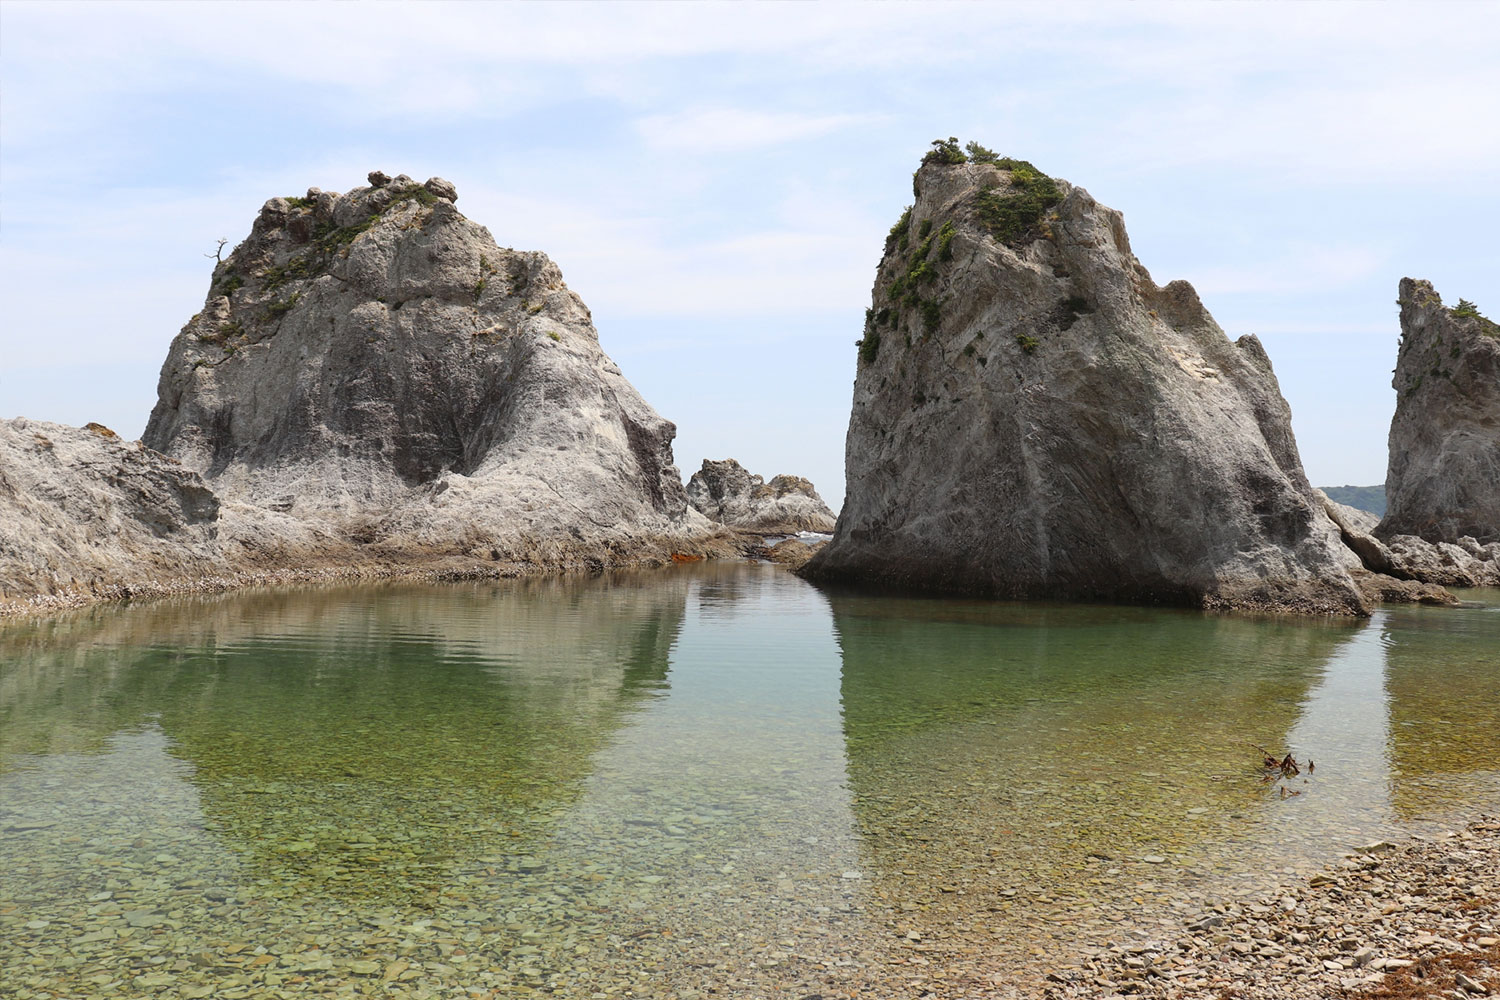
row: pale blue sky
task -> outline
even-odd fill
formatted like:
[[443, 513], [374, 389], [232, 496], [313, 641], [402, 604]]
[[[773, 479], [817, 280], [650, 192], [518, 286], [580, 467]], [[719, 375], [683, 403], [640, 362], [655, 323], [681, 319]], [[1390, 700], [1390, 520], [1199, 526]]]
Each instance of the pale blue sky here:
[[1159, 283], [1187, 278], [1228, 334], [1259, 333], [1278, 371], [1310, 478], [1322, 486], [1383, 481], [1396, 339], [1396, 282], [1404, 275], [1429, 278], [1450, 304], [1461, 295], [1500, 317], [1500, 4], [549, 4], [37, 3], [9, 0], [0, 5], [0, 415], [107, 424], [132, 438], [143, 430], [169, 340], [204, 301], [216, 237], [239, 241], [267, 196], [356, 186], [371, 169], [454, 180], [461, 209], [509, 246], [545, 250], [592, 309], [603, 345], [652, 404], [680, 427], [676, 453], [685, 478], [704, 458], [737, 457], [755, 472], [806, 474], [837, 505], [857, 339], [885, 232], [910, 199], [910, 175], [930, 140], [954, 134], [1032, 162], [1124, 212], [1135, 251]]

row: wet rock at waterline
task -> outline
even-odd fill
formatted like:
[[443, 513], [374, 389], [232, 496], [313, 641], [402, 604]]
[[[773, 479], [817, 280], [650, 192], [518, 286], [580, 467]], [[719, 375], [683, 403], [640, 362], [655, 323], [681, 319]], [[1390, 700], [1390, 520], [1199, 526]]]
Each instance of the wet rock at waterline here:
[[1185, 281], [1158, 287], [1132, 253], [1121, 216], [1069, 183], [974, 146], [966, 156], [955, 143], [938, 144], [915, 175], [916, 200], [891, 231], [879, 266], [859, 357], [846, 449], [847, 495], [832, 542], [803, 569], [809, 577], [1005, 596], [1120, 600], [1229, 609], [1364, 615], [1371, 603], [1350, 574], [1356, 565], [1303, 473], [1284, 400], [1265, 351], [1253, 335], [1229, 341]]
[[1476, 307], [1464, 300], [1447, 309], [1429, 282], [1404, 277], [1399, 285], [1401, 340], [1392, 384], [1397, 392], [1397, 408], [1390, 427], [1387, 490], [1389, 506], [1375, 533], [1389, 542], [1404, 534], [1431, 542], [1463, 545], [1466, 537], [1479, 546], [1500, 541], [1500, 326], [1482, 316]]
[[710, 519], [741, 531], [764, 534], [786, 534], [801, 531], [832, 532], [836, 517], [806, 478], [789, 475], [777, 475], [768, 484], [758, 475], [750, 474], [734, 458], [721, 461], [704, 460], [700, 470], [692, 475], [686, 487], [689, 504]]
[[794, 570], [803, 566], [828, 543], [823, 540], [806, 541], [801, 538], [787, 538], [769, 547], [766, 556], [769, 561], [780, 564]]

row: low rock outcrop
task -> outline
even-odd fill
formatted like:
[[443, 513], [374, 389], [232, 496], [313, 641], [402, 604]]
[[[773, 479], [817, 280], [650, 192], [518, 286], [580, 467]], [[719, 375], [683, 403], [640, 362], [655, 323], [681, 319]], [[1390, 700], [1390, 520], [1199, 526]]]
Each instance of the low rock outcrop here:
[[[38, 457], [30, 422], [7, 430], [6, 449], [29, 456], [0, 480], [1, 499], [13, 506], [0, 571], [8, 591], [62, 586], [84, 594], [139, 574], [389, 574], [420, 567], [449, 577], [583, 570], [737, 551], [722, 530], [690, 507], [670, 450], [676, 427], [649, 407], [601, 348], [589, 311], [545, 254], [498, 248], [487, 230], [457, 212], [455, 186], [437, 177], [423, 184], [374, 172], [367, 187], [268, 200], [245, 240], [216, 267], [204, 307], [171, 342], [142, 447], [80, 437], [77, 429], [40, 429], [60, 458]], [[49, 464], [68, 467], [56, 490], [46, 486]], [[90, 505], [119, 513], [94, 526]]]
[[1229, 341], [1185, 281], [1158, 287], [1132, 253], [1121, 216], [1081, 189], [971, 144], [968, 156], [953, 141], [937, 144], [915, 176], [916, 201], [891, 231], [878, 271], [859, 356], [846, 448], [847, 494], [833, 539], [802, 571], [811, 577], [1023, 598], [1102, 599], [1231, 609], [1364, 615], [1371, 603], [1351, 576], [1354, 562], [1303, 473], [1285, 403], [1266, 353], [1254, 336]]
[[806, 478], [778, 474], [769, 483], [744, 469], [734, 458], [721, 461], [704, 460], [700, 470], [692, 475], [686, 487], [688, 502], [699, 512], [710, 519], [741, 531], [759, 534], [791, 534], [799, 531], [832, 532], [836, 517]]
[[1353, 571], [1355, 580], [1372, 600], [1455, 605], [1459, 600], [1442, 588], [1449, 586], [1490, 586], [1500, 584], [1499, 564], [1490, 564], [1491, 555], [1500, 556], [1500, 546], [1491, 546], [1492, 554], [1477, 546], [1466, 548], [1446, 543], [1433, 544], [1411, 536], [1395, 536], [1389, 545], [1374, 536], [1374, 531], [1379, 519], [1370, 512], [1336, 502], [1324, 493], [1322, 498], [1326, 512], [1339, 530], [1341, 539], [1362, 566]]
[[1403, 277], [1399, 287], [1401, 338], [1393, 384], [1399, 397], [1390, 430], [1387, 481], [1388, 508], [1375, 534], [1387, 540], [1404, 534], [1436, 543], [1461, 544], [1466, 536], [1481, 545], [1500, 541], [1500, 326], [1484, 318], [1473, 305], [1461, 299], [1458, 306], [1446, 308], [1429, 282]]
[[810, 543], [799, 538], [786, 538], [766, 550], [765, 559], [794, 570], [801, 568], [823, 547], [827, 544], [825, 540]]
[[103, 596], [127, 596], [162, 579], [209, 575], [223, 571], [217, 536], [220, 502], [197, 474], [136, 442], [126, 442], [98, 423], [79, 428], [16, 417], [0, 421], [0, 602], [78, 590]]

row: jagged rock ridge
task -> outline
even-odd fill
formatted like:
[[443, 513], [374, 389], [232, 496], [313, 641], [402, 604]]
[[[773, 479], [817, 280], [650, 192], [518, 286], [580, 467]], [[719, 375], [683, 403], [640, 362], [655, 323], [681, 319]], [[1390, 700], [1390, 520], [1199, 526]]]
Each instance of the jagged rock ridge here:
[[692, 475], [686, 487], [688, 502], [708, 518], [739, 530], [762, 534], [788, 534], [801, 531], [828, 532], [833, 531], [835, 516], [807, 479], [790, 475], [777, 475], [768, 484], [761, 476], [749, 473], [734, 458], [721, 461], [704, 460], [701, 469]]
[[967, 156], [952, 142], [937, 144], [915, 176], [916, 200], [886, 240], [860, 350], [846, 450], [847, 494], [832, 542], [803, 571], [815, 579], [859, 581], [1016, 597], [1056, 597], [1173, 603], [1206, 607], [1363, 614], [1371, 604], [1350, 573], [1357, 566], [1303, 473], [1283, 398], [1264, 350], [1252, 335], [1231, 343], [1183, 280], [1159, 288], [1131, 251], [1121, 215], [1066, 182], [972, 145]]
[[1447, 309], [1429, 282], [1404, 277], [1399, 286], [1402, 334], [1393, 384], [1399, 396], [1389, 435], [1387, 509], [1381, 519], [1330, 502], [1329, 512], [1367, 569], [1406, 581], [1457, 587], [1500, 586], [1500, 327], [1484, 318], [1470, 302]]
[[1382, 539], [1407, 534], [1432, 542], [1459, 543], [1466, 535], [1481, 544], [1500, 541], [1500, 326], [1484, 318], [1469, 302], [1447, 309], [1429, 282], [1404, 277], [1399, 286], [1401, 341], [1392, 383], [1397, 392], [1397, 405], [1390, 429], [1387, 483], [1388, 508], [1376, 532]]

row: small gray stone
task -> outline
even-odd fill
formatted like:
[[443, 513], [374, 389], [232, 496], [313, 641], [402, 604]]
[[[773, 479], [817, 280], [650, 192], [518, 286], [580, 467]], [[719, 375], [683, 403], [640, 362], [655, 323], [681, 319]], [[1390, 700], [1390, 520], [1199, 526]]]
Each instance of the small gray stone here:
[[1462, 972], [1456, 972], [1455, 977], [1455, 983], [1461, 988], [1469, 993], [1480, 995], [1488, 995], [1492, 992], [1488, 986], [1470, 977]]
[[423, 188], [433, 195], [449, 202], [456, 202], [457, 198], [456, 186], [451, 182], [439, 177], [431, 177], [425, 183]]

